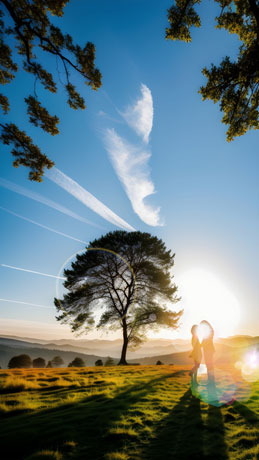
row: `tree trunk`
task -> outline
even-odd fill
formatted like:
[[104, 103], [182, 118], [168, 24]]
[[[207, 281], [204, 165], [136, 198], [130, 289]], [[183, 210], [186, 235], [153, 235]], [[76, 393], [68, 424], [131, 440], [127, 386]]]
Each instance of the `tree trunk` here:
[[126, 355], [128, 343], [127, 329], [127, 325], [125, 317], [122, 319], [123, 333], [123, 344], [120, 361], [119, 361], [118, 365], [125, 365], [129, 364], [126, 362]]

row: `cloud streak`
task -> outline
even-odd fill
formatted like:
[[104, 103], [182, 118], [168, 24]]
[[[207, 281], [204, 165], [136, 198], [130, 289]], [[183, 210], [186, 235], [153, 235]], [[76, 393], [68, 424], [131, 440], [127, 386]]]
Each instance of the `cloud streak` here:
[[121, 218], [89, 192], [71, 178], [55, 167], [54, 167], [44, 173], [47, 177], [76, 198], [93, 211], [98, 214], [106, 220], [115, 225], [126, 230], [131, 231], [135, 230], [131, 225]]
[[105, 145], [110, 157], [113, 166], [119, 178], [122, 183], [136, 213], [146, 224], [153, 226], [163, 225], [160, 220], [159, 214], [160, 209], [147, 204], [144, 201], [148, 196], [155, 193], [154, 185], [150, 178], [150, 174], [148, 165], [148, 161], [151, 155], [149, 152], [140, 147], [133, 146], [118, 135], [114, 129], [107, 129], [105, 133]]
[[41, 195], [35, 192], [33, 192], [27, 189], [12, 182], [7, 180], [0, 177], [0, 186], [1, 186], [16, 193], [27, 197], [33, 200], [41, 203], [58, 211], [71, 217], [84, 223], [92, 225], [101, 228], [100, 226], [86, 219], [71, 211], [65, 207], [59, 204], [52, 200], [48, 199]]
[[57, 234], [73, 240], [87, 245], [89, 243], [82, 240], [76, 238], [62, 232], [56, 230], [44, 225], [25, 217], [16, 213], [5, 208], [0, 206], [0, 209], [23, 220], [24, 220], [40, 227], [47, 230]]
[[153, 114], [154, 112], [153, 107], [153, 103], [152, 94], [149, 88], [145, 85], [141, 83], [140, 91], [141, 89], [141, 97], [132, 105], [128, 106], [125, 112], [120, 112], [121, 115], [125, 120], [130, 127], [133, 128], [136, 133], [141, 136], [145, 143], [148, 143], [153, 124]]
[[53, 307], [42, 305], [31, 303], [20, 301], [15, 300], [5, 299], [0, 298], [0, 302], [1, 301], [7, 302], [20, 304], [25, 305], [40, 307], [41, 308], [53, 309], [56, 307]]
[[53, 278], [65, 280], [66, 278], [58, 276], [48, 274], [32, 270], [22, 268], [8, 265], [6, 264], [1, 264], [2, 267], [8, 268], [20, 271], [31, 273]]

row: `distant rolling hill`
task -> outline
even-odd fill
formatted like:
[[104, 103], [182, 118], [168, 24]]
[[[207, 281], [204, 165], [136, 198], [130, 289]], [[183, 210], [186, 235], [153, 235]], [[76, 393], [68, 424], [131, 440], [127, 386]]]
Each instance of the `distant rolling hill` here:
[[190, 350], [186, 352], [172, 353], [164, 355], [158, 355], [150, 357], [146, 357], [137, 359], [127, 359], [128, 363], [135, 363], [150, 365], [157, 364], [155, 363], [159, 360], [164, 364], [191, 364], [192, 360], [189, 358]]
[[[11, 336], [6, 336], [2, 335], [0, 338], [0, 343], [11, 346], [18, 344], [22, 347], [32, 347], [44, 348], [68, 351], [72, 351], [80, 353], [99, 355], [107, 354], [112, 357], [117, 358], [120, 356], [122, 345], [122, 339], [111, 340], [95, 339], [91, 340], [87, 339], [62, 339], [49, 341], [30, 338]], [[146, 356], [153, 356], [159, 354], [165, 354], [186, 351], [190, 348], [190, 340], [150, 339], [149, 339], [136, 350], [132, 351], [128, 349], [128, 357], [133, 359], [138, 358], [142, 358]]]
[[218, 339], [218, 342], [221, 343], [226, 344], [230, 346], [237, 347], [245, 347], [259, 344], [259, 336], [251, 337], [252, 336], [242, 335], [236, 335], [238, 336], [233, 336], [231, 337]]
[[[214, 360], [215, 364], [228, 364], [232, 365], [236, 362], [242, 359], [243, 355], [247, 353], [250, 349], [254, 349], [254, 345], [251, 345], [243, 347], [234, 347], [219, 343], [216, 343], [215, 346], [216, 351], [214, 356]], [[158, 355], [150, 357], [146, 357], [138, 359], [129, 359], [128, 362], [131, 363], [148, 364], [150, 365], [155, 364], [158, 360], [165, 364], [170, 364], [181, 365], [192, 364], [192, 360], [189, 356], [191, 350], [182, 352], [174, 353], [163, 355]], [[259, 350], [259, 341], [257, 346]]]
[[[51, 360], [54, 356], [58, 355], [62, 357], [66, 366], [77, 356], [82, 358], [85, 362], [87, 366], [93, 366], [98, 358], [104, 360], [109, 356], [113, 357], [115, 362], [118, 362], [120, 354], [122, 342], [120, 339], [114, 340], [69, 340], [63, 339], [51, 342], [37, 343], [37, 339], [28, 339], [16, 337], [0, 336], [0, 367], [6, 368], [11, 357], [25, 353], [30, 355], [32, 359], [42, 357], [47, 361]], [[172, 364], [181, 365], [192, 364], [192, 360], [189, 358], [190, 350], [190, 341], [186, 340], [181, 340], [171, 341], [167, 339], [149, 339], [141, 348], [135, 352], [128, 351], [127, 356], [127, 361], [132, 364], [137, 363], [150, 365], [155, 364], [159, 360], [165, 364]], [[259, 351], [259, 337], [241, 336], [236, 336], [223, 339], [218, 339], [215, 343], [216, 352], [214, 358], [215, 364], [232, 364], [241, 359], [244, 354], [250, 349], [256, 347]]]
[[22, 340], [3, 337], [0, 337], [0, 345], [6, 345], [11, 347], [28, 348], [36, 347], [37, 348], [48, 349], [55, 350], [70, 351], [78, 353], [91, 354], [95, 354], [95, 351], [90, 348], [78, 347], [69, 344], [59, 345], [58, 345], [54, 342], [48, 343], [48, 342], [43, 344], [43, 343], [34, 342], [34, 339], [30, 339], [33, 341]]

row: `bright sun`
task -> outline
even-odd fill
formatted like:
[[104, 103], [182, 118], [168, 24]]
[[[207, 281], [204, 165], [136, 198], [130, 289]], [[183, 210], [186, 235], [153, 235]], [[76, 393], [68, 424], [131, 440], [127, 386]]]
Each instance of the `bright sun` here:
[[209, 321], [212, 325], [215, 332], [215, 336], [220, 337], [224, 337], [235, 334], [240, 320], [241, 312], [240, 305], [237, 299], [221, 280], [211, 273], [201, 269], [193, 269], [183, 273], [177, 280], [177, 284], [179, 288], [179, 293], [182, 298], [180, 302], [184, 312], [181, 322], [183, 332], [189, 331], [193, 324], [198, 324], [203, 320]]

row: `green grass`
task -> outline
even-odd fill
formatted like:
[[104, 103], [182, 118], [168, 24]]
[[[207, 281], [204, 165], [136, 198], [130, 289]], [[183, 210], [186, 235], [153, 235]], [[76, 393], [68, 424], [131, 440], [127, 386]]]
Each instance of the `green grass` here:
[[65, 460], [70, 459], [81, 460], [155, 460], [162, 459], [187, 460], [259, 460], [259, 382], [246, 383], [235, 370], [223, 369], [217, 371], [217, 392], [222, 401], [229, 401], [221, 406], [207, 404], [203, 399], [206, 399], [206, 386], [201, 386], [202, 400], [193, 396], [189, 384], [189, 371], [185, 366], [135, 366], [98, 368], [21, 370], [0, 370], [0, 450], [2, 459], [23, 460]]

